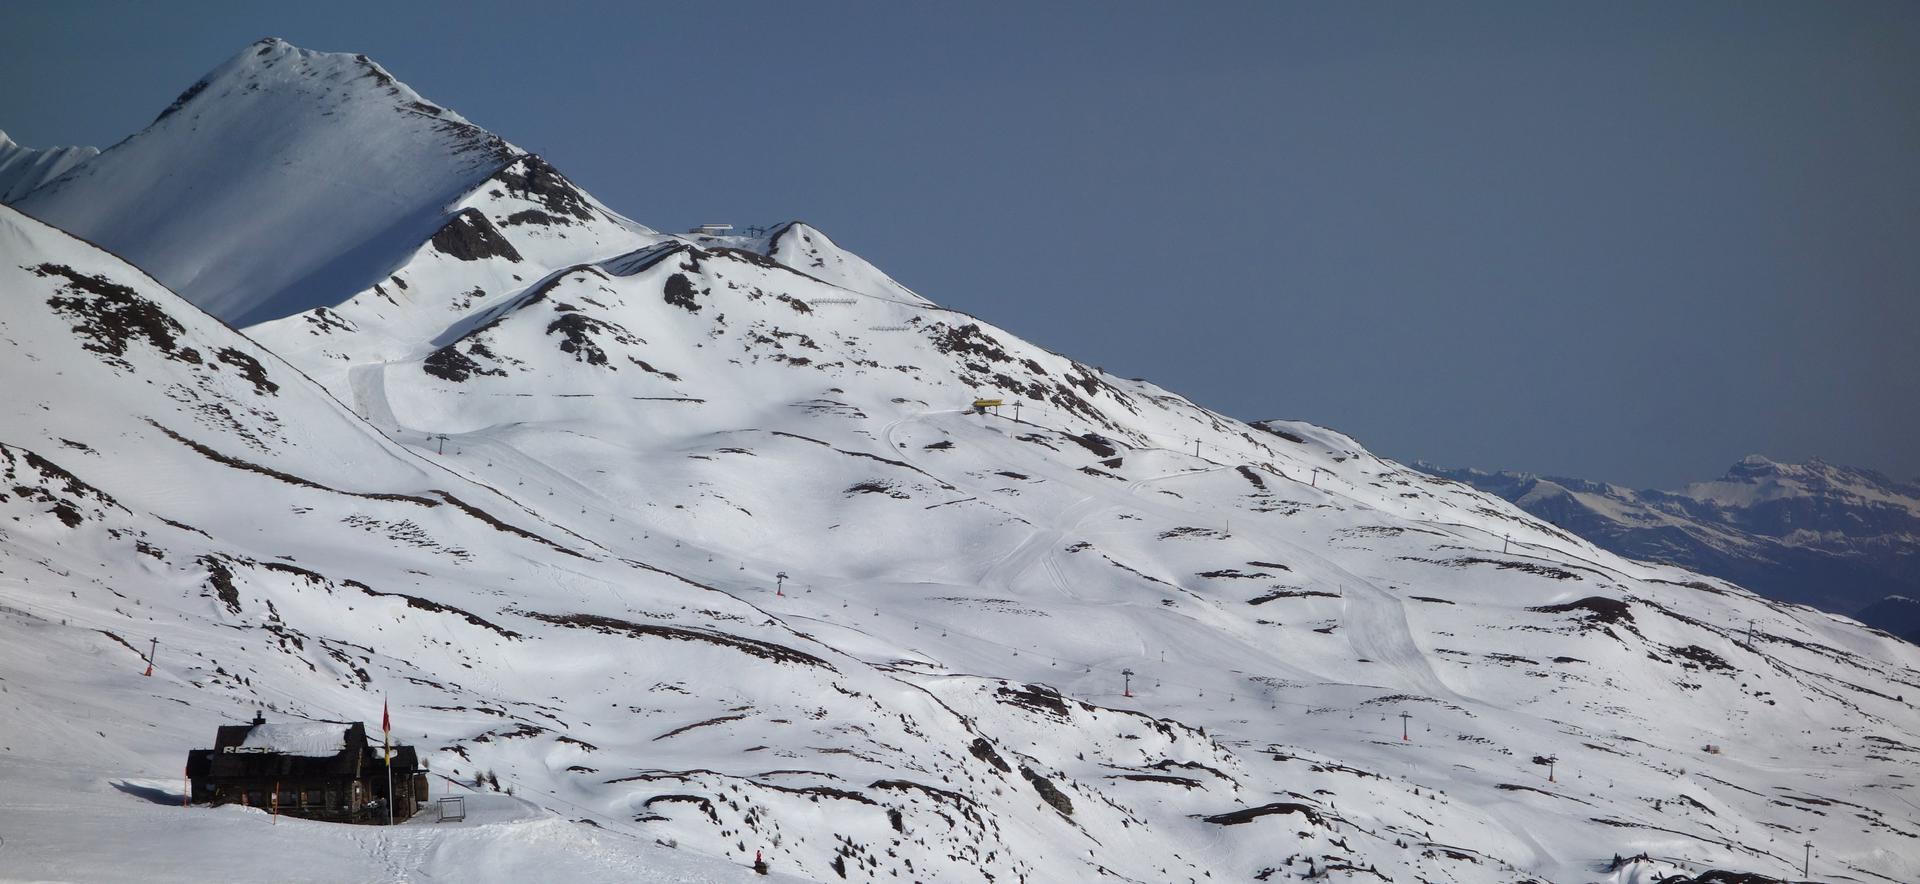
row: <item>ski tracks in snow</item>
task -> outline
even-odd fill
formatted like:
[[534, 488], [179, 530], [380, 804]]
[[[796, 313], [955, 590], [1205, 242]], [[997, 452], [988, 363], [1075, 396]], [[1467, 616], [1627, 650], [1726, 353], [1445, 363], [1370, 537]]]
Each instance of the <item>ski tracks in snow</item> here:
[[433, 876], [425, 872], [423, 868], [429, 851], [429, 841], [434, 833], [429, 829], [404, 823], [393, 827], [369, 827], [364, 835], [358, 835], [355, 840], [361, 848], [387, 872], [385, 880], [402, 884], [408, 882], [432, 880]]
[[385, 389], [386, 362], [353, 365], [348, 372], [349, 385], [352, 393], [354, 411], [369, 423], [388, 434], [403, 430], [392, 410]]
[[[1403, 685], [1432, 697], [1458, 701], [1465, 700], [1438, 675], [1427, 656], [1414, 639], [1402, 599], [1307, 548], [1276, 538], [1266, 540], [1285, 546], [1295, 558], [1308, 560], [1335, 579], [1342, 590], [1342, 621], [1350, 645], [1359, 657], [1390, 667], [1399, 675]], [[1140, 495], [1154, 482], [1232, 469], [1224, 465], [1141, 480], [1128, 484], [1128, 490], [1145, 510], [1187, 511], [1180, 507]]]
[[[1267, 540], [1284, 545], [1296, 558], [1309, 560], [1342, 588], [1342, 622], [1355, 655], [1391, 669], [1398, 676], [1396, 688], [1413, 690], [1433, 698], [1468, 703], [1441, 678], [1414, 637], [1402, 599], [1307, 548], [1275, 538]], [[1016, 548], [993, 563], [980, 581], [1013, 592], [1016, 581], [1036, 566], [1044, 566], [1050, 579], [1067, 599], [1080, 602], [1052, 559], [1061, 542], [1092, 514], [1118, 506], [1118, 502], [1099, 495], [1087, 495], [1046, 521], [1033, 520], [1037, 529]], [[1124, 498], [1135, 508], [1167, 517], [1176, 513], [1191, 515], [1191, 510], [1142, 496], [1149, 485], [1162, 480], [1228, 468], [1218, 468], [1178, 473], [1128, 483]], [[905, 418], [888, 423], [880, 436], [900, 459], [913, 463], [907, 451], [895, 440], [894, 433], [901, 424], [920, 418]]]
[[1443, 681], [1432, 667], [1426, 654], [1413, 639], [1402, 600], [1364, 580], [1356, 579], [1342, 586], [1343, 621], [1350, 646], [1363, 658], [1392, 667], [1406, 683], [1432, 697], [1456, 700], [1463, 699]]
[[[997, 587], [1017, 595], [1015, 583], [1037, 565], [1043, 566], [1048, 578], [1065, 598], [1076, 603], [1084, 603], [1083, 598], [1074, 591], [1054, 560], [1057, 550], [1068, 535], [1073, 534], [1087, 517], [1111, 505], [1097, 496], [1088, 494], [1043, 522], [1025, 514], [1009, 513], [1035, 526], [1034, 531], [1017, 547], [993, 562], [979, 578], [980, 585]], [[895, 438], [895, 430], [901, 425], [928, 415], [893, 420], [882, 429], [881, 436], [897, 458], [933, 475], [915, 462], [906, 449]], [[936, 477], [958, 488], [966, 485], [944, 477]], [[987, 500], [987, 495], [981, 494], [978, 499]], [[1047, 523], [1056, 527], [1044, 527]]]
[[1018, 547], [993, 564], [981, 579], [982, 585], [997, 585], [1012, 592], [1016, 581], [1037, 565], [1042, 565], [1048, 576], [1062, 595], [1071, 601], [1079, 602], [1083, 599], [1073, 591], [1053, 560], [1056, 550], [1069, 533], [1073, 532], [1087, 516], [1104, 507], [1097, 498], [1088, 495], [1062, 511], [1054, 521], [1056, 528], [1038, 528]]

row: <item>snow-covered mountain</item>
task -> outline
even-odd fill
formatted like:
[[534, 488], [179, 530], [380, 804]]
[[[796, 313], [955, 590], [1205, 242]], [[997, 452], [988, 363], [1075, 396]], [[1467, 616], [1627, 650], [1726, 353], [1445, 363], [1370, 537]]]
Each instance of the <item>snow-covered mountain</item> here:
[[[105, 249], [0, 208], [0, 363], [11, 383], [0, 408], [7, 519], [0, 528], [0, 780], [35, 804], [0, 803], [8, 875], [154, 880], [255, 878], [236, 842], [302, 859], [284, 877], [732, 879], [758, 851], [798, 880], [1175, 882], [1342, 875], [1391, 881], [1652, 881], [1657, 874], [1718, 867], [1785, 876], [1815, 839], [1821, 880], [1905, 881], [1920, 876], [1907, 780], [1920, 755], [1920, 649], [1813, 610], [1605, 551], [1485, 493], [1377, 458], [1344, 434], [1300, 422], [1240, 423], [1147, 382], [1116, 378], [921, 297], [804, 223], [742, 237], [660, 234], [606, 209], [546, 163], [472, 127], [436, 143], [394, 105], [372, 62], [264, 41], [214, 73], [169, 116], [21, 203]], [[383, 696], [435, 772], [466, 782], [491, 771], [517, 792], [492, 823], [367, 829], [267, 819], [255, 810], [176, 808], [181, 754], [262, 707], [270, 717], [372, 720]], [[437, 183], [405, 206], [353, 206], [278, 169], [323, 166], [397, 193], [415, 165]], [[183, 217], [215, 206], [273, 206], [275, 220], [406, 219], [306, 237]], [[308, 269], [250, 289], [232, 263], [267, 265], [243, 240]], [[212, 184], [191, 158], [217, 145], [231, 171]], [[154, 863], [221, 843], [214, 867]], [[144, 231], [177, 215], [206, 238]], [[147, 637], [161, 643], [154, 677], [140, 676]], [[1009, 402], [999, 415], [967, 408], [980, 395]], [[332, 116], [307, 112], [332, 87]]]
[[189, 87], [148, 127], [16, 202], [24, 212], [102, 245], [136, 264], [193, 302], [237, 324], [256, 322], [310, 309], [370, 284], [441, 224], [444, 208], [523, 152], [453, 112], [423, 99], [364, 55], [310, 52], [271, 38], [258, 42]]
[[0, 204], [12, 203], [38, 187], [58, 177], [75, 166], [97, 155], [100, 151], [91, 147], [61, 147], [37, 149], [29, 148], [12, 141], [4, 131], [0, 131]]
[[1801, 464], [1778, 463], [1755, 454], [1734, 465], [1719, 480], [1693, 483], [1678, 491], [1637, 490], [1578, 479], [1416, 465], [1427, 472], [1466, 483], [1509, 500], [1529, 512], [1627, 557], [1670, 563], [1729, 580], [1768, 596], [1853, 616], [1904, 636], [1912, 634], [1912, 618], [1888, 620], [1868, 611], [1899, 611], [1899, 605], [1877, 607], [1881, 600], [1894, 595], [1920, 596], [1920, 483], [1900, 483], [1874, 471], [1830, 464], [1817, 459]]

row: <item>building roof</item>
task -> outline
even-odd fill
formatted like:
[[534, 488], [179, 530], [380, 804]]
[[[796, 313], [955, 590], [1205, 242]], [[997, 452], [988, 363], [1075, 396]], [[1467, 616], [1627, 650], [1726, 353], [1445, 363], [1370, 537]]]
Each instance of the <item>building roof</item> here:
[[335, 722], [277, 722], [252, 725], [244, 739], [237, 748], [243, 751], [267, 752], [301, 756], [328, 757], [336, 755], [345, 749], [349, 725]]
[[214, 749], [218, 754], [279, 754], [307, 757], [331, 757], [365, 745], [367, 741], [364, 724], [356, 722], [295, 721], [267, 723], [261, 715], [250, 724], [222, 726], [218, 728]]

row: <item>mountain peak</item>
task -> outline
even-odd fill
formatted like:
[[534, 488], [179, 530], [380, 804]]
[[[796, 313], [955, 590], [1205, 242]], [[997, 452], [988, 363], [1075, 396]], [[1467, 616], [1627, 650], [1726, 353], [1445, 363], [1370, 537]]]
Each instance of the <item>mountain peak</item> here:
[[1831, 463], [1818, 456], [1813, 456], [1800, 463], [1779, 462], [1759, 455], [1748, 455], [1729, 469], [1720, 482], [1742, 484], [1761, 484], [1804, 486], [1808, 488], [1842, 487], [1890, 492], [1911, 497], [1914, 490], [1910, 484], [1906, 487], [1871, 469]]
[[1850, 472], [1849, 468], [1831, 466], [1816, 456], [1801, 463], [1794, 463], [1775, 460], [1760, 454], [1750, 454], [1730, 466], [1720, 482], [1747, 483], [1794, 481], [1818, 481], [1834, 478], [1835, 474]]
[[9, 204], [20, 199], [44, 184], [55, 179], [99, 153], [98, 148], [77, 146], [36, 149], [21, 145], [11, 139], [6, 132], [0, 130], [0, 204]]
[[278, 37], [266, 37], [240, 51], [181, 93], [154, 121], [159, 122], [187, 107], [203, 94], [218, 96], [230, 94], [236, 89], [249, 92], [286, 90], [290, 86], [303, 83], [334, 84], [321, 86], [323, 92], [332, 93], [338, 84], [344, 97], [390, 101], [405, 110], [472, 125], [458, 114], [423, 97], [365, 54], [302, 49]]
[[148, 126], [68, 174], [26, 195], [19, 208], [123, 255], [202, 308], [233, 324], [249, 324], [339, 302], [379, 280], [444, 224], [450, 206], [523, 151], [410, 89], [365, 55], [304, 50], [275, 37], [248, 46], [189, 87]]
[[933, 303], [899, 283], [862, 258], [843, 248], [817, 228], [805, 222], [796, 220], [776, 226], [769, 234], [765, 248], [768, 257], [841, 288], [882, 299], [924, 306]]

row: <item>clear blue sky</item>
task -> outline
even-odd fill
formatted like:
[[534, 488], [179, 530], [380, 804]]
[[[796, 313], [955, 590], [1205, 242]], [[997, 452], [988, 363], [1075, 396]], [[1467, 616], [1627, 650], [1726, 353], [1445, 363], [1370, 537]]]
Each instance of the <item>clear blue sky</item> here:
[[1386, 456], [1665, 486], [1715, 475], [1744, 453], [1824, 458], [1920, 477], [1920, 3], [1870, 3], [890, 3], [412, 4], [68, 4], [8, 4], [0, 31], [0, 127], [24, 144], [111, 143], [143, 126], [183, 88], [250, 41], [273, 34], [308, 48], [366, 52], [419, 91], [550, 160], [610, 205], [658, 228], [805, 218], [924, 294], [1118, 374], [1148, 377], [1236, 417], [1298, 417], [1346, 430]]

